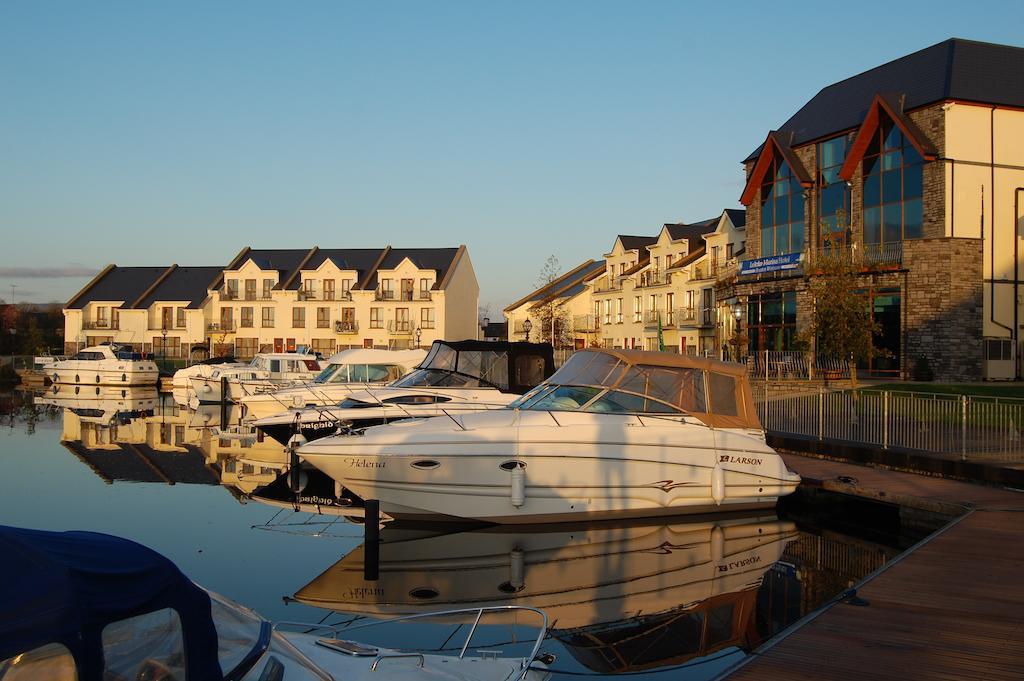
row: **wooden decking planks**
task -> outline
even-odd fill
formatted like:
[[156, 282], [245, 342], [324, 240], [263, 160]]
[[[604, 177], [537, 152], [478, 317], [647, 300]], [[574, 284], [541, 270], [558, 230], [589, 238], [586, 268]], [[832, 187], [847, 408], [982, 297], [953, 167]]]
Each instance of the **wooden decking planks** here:
[[948, 504], [968, 504], [976, 510], [864, 584], [857, 594], [870, 605], [836, 604], [726, 676], [731, 681], [811, 678], [824, 680], [856, 678], [860, 681], [891, 679], [907, 680], [1020, 679], [1024, 674], [1024, 494], [946, 480], [799, 457], [787, 457], [788, 465], [806, 477], [823, 483], [844, 476], [856, 478], [855, 490], [877, 498], [906, 495]]

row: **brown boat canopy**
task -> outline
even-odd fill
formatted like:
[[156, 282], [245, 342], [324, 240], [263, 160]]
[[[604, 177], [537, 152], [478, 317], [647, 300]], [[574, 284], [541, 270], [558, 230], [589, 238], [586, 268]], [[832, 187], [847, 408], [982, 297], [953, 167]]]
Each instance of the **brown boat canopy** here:
[[[612, 390], [642, 397], [687, 413], [711, 427], [761, 429], [744, 365], [699, 357], [671, 353], [631, 350], [594, 348], [575, 352], [545, 383], [566, 386], [583, 386]], [[663, 408], [649, 410], [664, 413]]]

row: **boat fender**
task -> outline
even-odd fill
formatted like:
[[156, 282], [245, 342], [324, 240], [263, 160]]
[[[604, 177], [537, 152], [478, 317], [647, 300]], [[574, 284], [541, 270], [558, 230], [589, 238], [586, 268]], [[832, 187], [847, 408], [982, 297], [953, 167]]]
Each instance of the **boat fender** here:
[[511, 470], [511, 502], [514, 507], [519, 508], [525, 504], [525, 467], [518, 465]]
[[713, 563], [720, 563], [724, 560], [725, 543], [724, 532], [720, 526], [716, 525], [711, 529], [710, 540], [711, 555]]
[[510, 577], [509, 582], [516, 592], [520, 591], [525, 587], [524, 574], [524, 552], [518, 548], [514, 548], [510, 553]]
[[716, 505], [720, 505], [725, 498], [726, 492], [725, 488], [724, 471], [717, 462], [711, 473], [711, 495]]
[[207, 385], [203, 385], [202, 390], [203, 393], [210, 393], [212, 390], [211, 386]]

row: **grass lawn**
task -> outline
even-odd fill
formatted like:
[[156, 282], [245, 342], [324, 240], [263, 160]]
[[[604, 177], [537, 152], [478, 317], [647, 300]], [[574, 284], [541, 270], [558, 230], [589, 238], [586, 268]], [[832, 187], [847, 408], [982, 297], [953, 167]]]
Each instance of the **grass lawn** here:
[[874, 385], [862, 389], [863, 392], [906, 391], [933, 393], [948, 395], [969, 395], [993, 397], [1019, 398], [1024, 399], [1024, 384], [1014, 383], [1010, 384], [988, 383], [958, 383], [954, 384], [932, 383], [893, 382]]

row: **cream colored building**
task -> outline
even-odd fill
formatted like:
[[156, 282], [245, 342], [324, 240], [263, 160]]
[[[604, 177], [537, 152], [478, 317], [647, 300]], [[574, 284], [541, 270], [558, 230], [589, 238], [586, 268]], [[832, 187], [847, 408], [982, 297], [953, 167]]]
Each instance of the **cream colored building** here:
[[[597, 326], [587, 282], [604, 272], [605, 266], [603, 261], [588, 260], [505, 308], [503, 312], [507, 321], [509, 338], [513, 341], [535, 341], [550, 340], [553, 336], [548, 326], [553, 318], [557, 327], [555, 331], [556, 345], [578, 349], [596, 344]], [[527, 333], [527, 320], [529, 320], [529, 333]]]
[[226, 268], [128, 268], [110, 265], [67, 304], [65, 311], [65, 351], [105, 342], [117, 342], [173, 359], [211, 354], [250, 357], [259, 352], [292, 350], [303, 345], [326, 355], [350, 347], [403, 348], [428, 345], [436, 339], [458, 340], [477, 337], [476, 313], [480, 289], [466, 247], [403, 249], [388, 246], [382, 249], [243, 249]]

